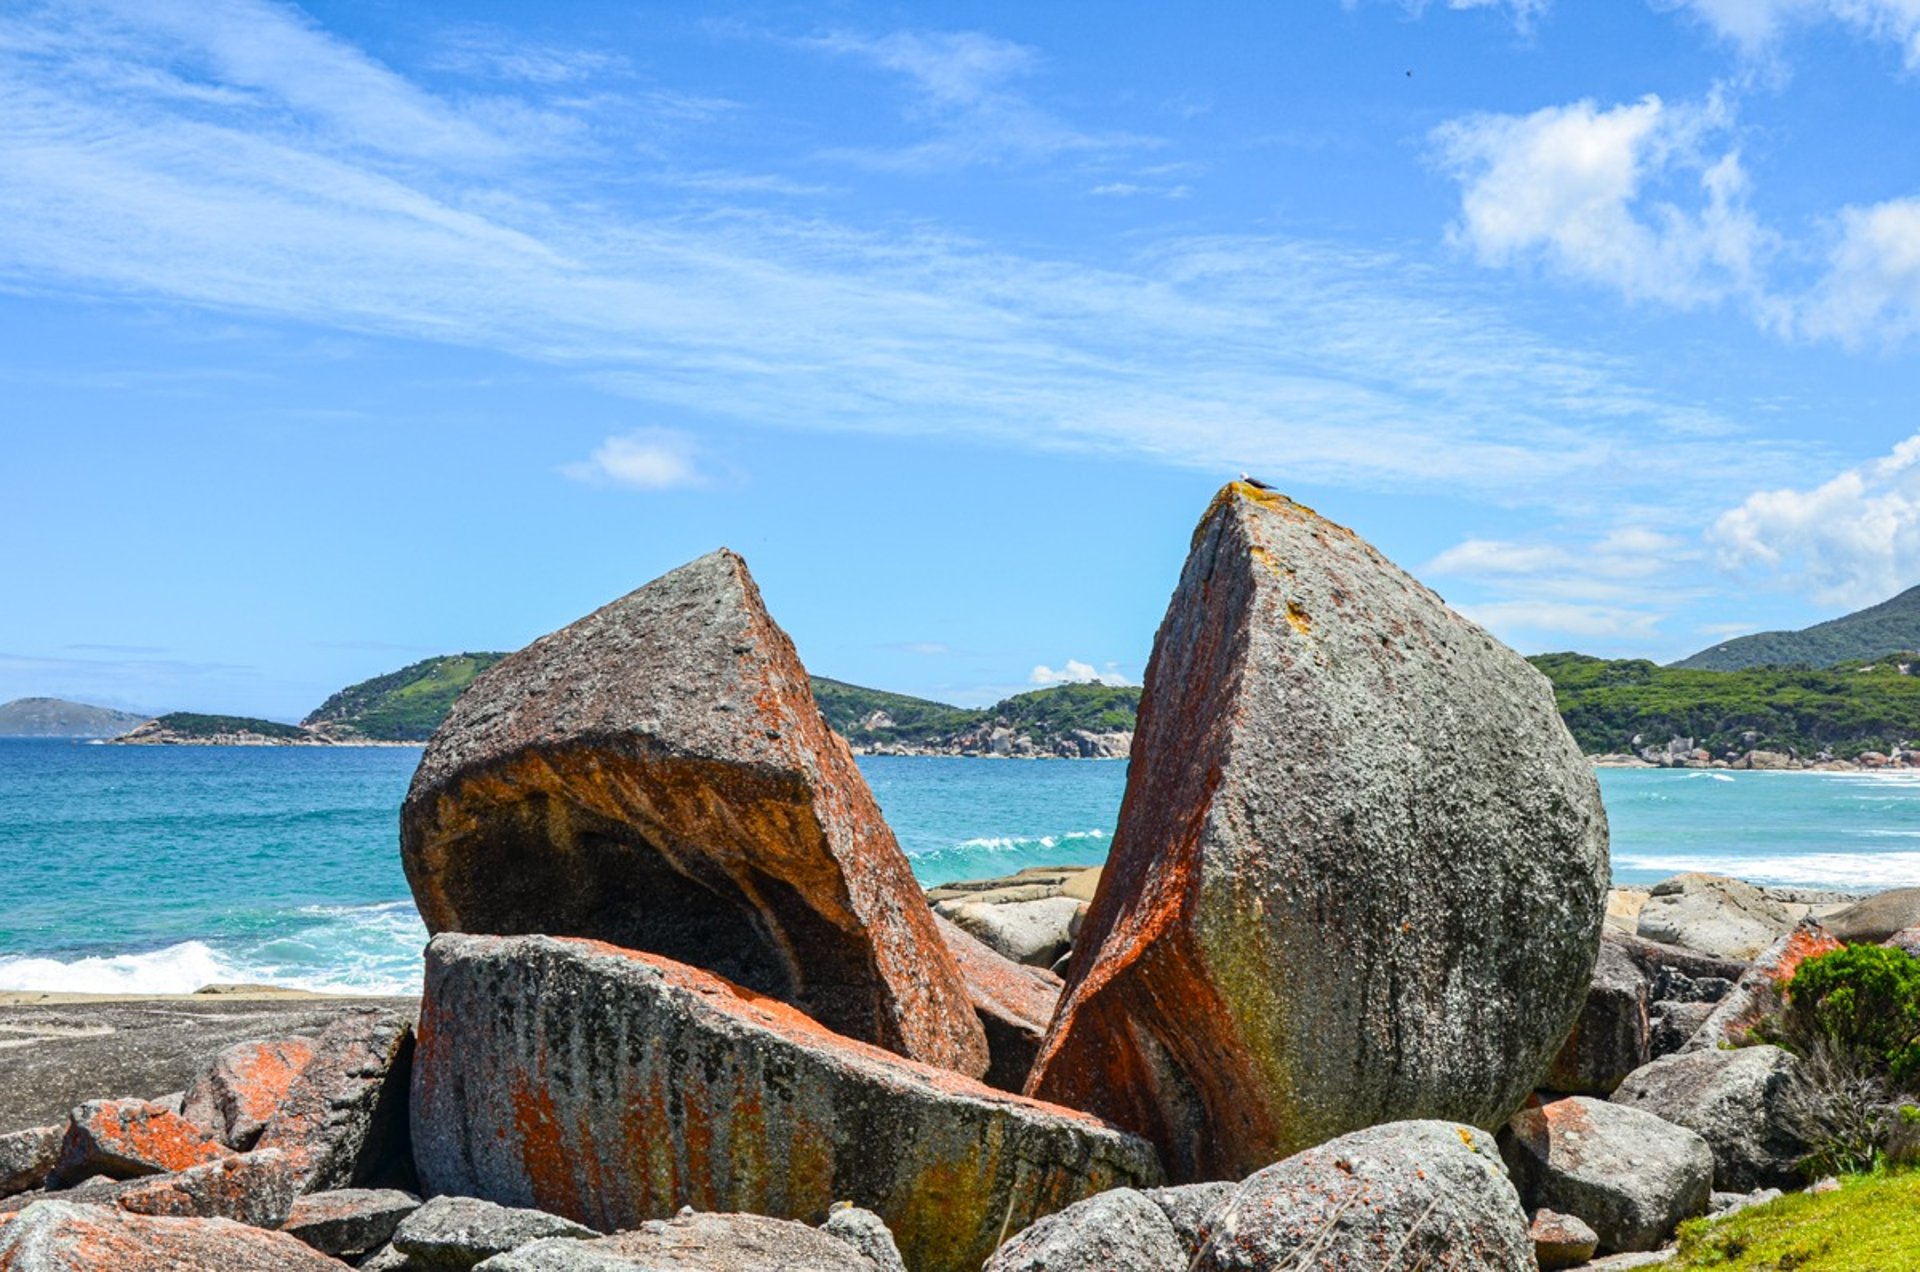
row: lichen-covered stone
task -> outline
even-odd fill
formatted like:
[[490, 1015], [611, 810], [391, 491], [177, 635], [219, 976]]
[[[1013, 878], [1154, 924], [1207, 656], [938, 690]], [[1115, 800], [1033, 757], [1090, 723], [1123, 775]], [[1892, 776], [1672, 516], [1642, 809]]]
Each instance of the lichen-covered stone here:
[[42, 1186], [57, 1162], [65, 1133], [65, 1127], [59, 1124], [0, 1134], [0, 1198]]
[[1577, 1217], [1542, 1208], [1534, 1213], [1530, 1227], [1530, 1236], [1534, 1244], [1536, 1258], [1542, 1272], [1551, 1272], [1584, 1264], [1594, 1256], [1598, 1246], [1598, 1237], [1591, 1227]]
[[341, 1265], [286, 1235], [219, 1218], [199, 1219], [140, 1216], [117, 1208], [50, 1200], [34, 1204], [0, 1227], [0, 1272], [297, 1272], [340, 1272]]
[[100, 1174], [118, 1180], [182, 1170], [230, 1154], [230, 1150], [199, 1128], [162, 1105], [139, 1099], [93, 1100], [74, 1109], [50, 1180], [64, 1188]]
[[1239, 1181], [1212, 1181], [1203, 1183], [1169, 1186], [1143, 1190], [1143, 1195], [1160, 1207], [1169, 1219], [1186, 1255], [1190, 1258], [1198, 1252], [1206, 1224], [1237, 1190]]
[[1843, 947], [1817, 920], [1805, 919], [1780, 938], [1746, 969], [1734, 986], [1681, 1047], [1681, 1054], [1747, 1044], [1751, 1031], [1785, 1006], [1785, 990], [1802, 961]]
[[405, 1186], [413, 1182], [405, 1115], [413, 1042], [411, 1013], [375, 1009], [334, 1021], [313, 1041], [313, 1052], [266, 1123], [257, 1141], [258, 1148], [285, 1150], [294, 1161], [302, 1193], [363, 1186]]
[[235, 1150], [250, 1149], [315, 1052], [312, 1039], [303, 1037], [247, 1041], [223, 1049], [185, 1092], [181, 1114]]
[[827, 1235], [846, 1243], [872, 1263], [877, 1272], [908, 1272], [892, 1234], [881, 1217], [869, 1210], [846, 1203], [836, 1203], [820, 1230]]
[[976, 1076], [988, 1068], [986, 1040], [910, 868], [844, 741], [826, 726], [792, 642], [768, 615], [742, 558], [724, 550], [699, 558], [501, 661], [464, 692], [426, 749], [402, 811], [402, 861], [429, 931], [579, 936], [662, 954], [793, 1004], [837, 1032]]
[[177, 1172], [114, 1182], [95, 1177], [72, 1191], [71, 1199], [88, 1204], [113, 1205], [126, 1212], [158, 1217], [227, 1219], [261, 1228], [278, 1229], [289, 1215], [297, 1189], [291, 1162], [281, 1152], [269, 1150], [225, 1157]]
[[509, 1207], [466, 1196], [440, 1196], [429, 1200], [401, 1219], [392, 1237], [393, 1247], [408, 1255], [420, 1272], [465, 1272], [488, 1258], [543, 1239], [584, 1240], [601, 1235], [592, 1229], [563, 1217], [531, 1208]]
[[1573, 1097], [1517, 1112], [1502, 1138], [1503, 1152], [1524, 1203], [1578, 1216], [1597, 1232], [1601, 1252], [1651, 1250], [1669, 1238], [1680, 1221], [1705, 1213], [1712, 1187], [1714, 1158], [1702, 1136], [1641, 1110], [1586, 1097]]
[[985, 1272], [1186, 1272], [1193, 1256], [1181, 1243], [1165, 1211], [1138, 1191], [1123, 1188], [1106, 1191], [1038, 1221], [1001, 1246], [985, 1266]]
[[844, 1242], [801, 1223], [752, 1214], [724, 1213], [687, 1213], [665, 1221], [649, 1221], [635, 1230], [589, 1241], [541, 1240], [477, 1265], [484, 1272], [820, 1272], [879, 1272], [874, 1263]]
[[1587, 992], [1603, 917], [1608, 872], [1605, 818], [1593, 773], [1556, 713], [1551, 687], [1538, 672], [1348, 531], [1273, 493], [1238, 482], [1223, 490], [1203, 520], [1152, 653], [1118, 831], [1028, 1093], [1094, 1112], [1153, 1139], [1176, 1180], [1240, 1177], [1298, 1149], [1383, 1120], [1436, 1117], [1495, 1127], [1524, 1100], [1567, 1036]]
[[1535, 1272], [1534, 1254], [1527, 1220], [1490, 1134], [1464, 1125], [1426, 1120], [1387, 1124], [1348, 1134], [1269, 1166], [1248, 1178], [1207, 1224], [1194, 1272], [1273, 1272], [1277, 1269], [1419, 1269], [1423, 1272]]
[[1647, 978], [1609, 932], [1604, 936], [1586, 999], [1573, 1030], [1539, 1084], [1546, 1089], [1566, 1094], [1609, 1095], [1625, 1077], [1651, 1059]]
[[883, 1216], [910, 1265], [922, 1272], [976, 1270], [997, 1236], [1105, 1187], [1161, 1182], [1151, 1146], [1089, 1116], [999, 1092], [968, 1078], [836, 1035], [786, 1004], [660, 957], [580, 940], [442, 934], [429, 944], [412, 1108], [415, 1156], [427, 1189], [546, 1209], [609, 1232], [673, 1214], [683, 1205], [817, 1221], [835, 1201], [850, 1200]]
[[345, 1189], [309, 1194], [296, 1199], [281, 1229], [315, 1249], [338, 1258], [357, 1258], [389, 1243], [400, 1222], [422, 1206], [419, 1198], [405, 1191], [389, 1189]]
[[983, 1079], [990, 1086], [1017, 1093], [1023, 1090], [1045, 1032], [1057, 1006], [1063, 981], [1049, 970], [1017, 963], [996, 952], [947, 918], [936, 914], [935, 920], [941, 936], [954, 960], [986, 1036], [991, 1061]]
[[1697, 1051], [1663, 1057], [1630, 1074], [1613, 1094], [1613, 1102], [1637, 1108], [1695, 1132], [1705, 1139], [1713, 1154], [1715, 1187], [1729, 1191], [1745, 1192], [1771, 1187], [1794, 1187], [1803, 1181], [1798, 1162], [1813, 1150], [1794, 1097], [1800, 1061], [1779, 1047], [1763, 1046]]

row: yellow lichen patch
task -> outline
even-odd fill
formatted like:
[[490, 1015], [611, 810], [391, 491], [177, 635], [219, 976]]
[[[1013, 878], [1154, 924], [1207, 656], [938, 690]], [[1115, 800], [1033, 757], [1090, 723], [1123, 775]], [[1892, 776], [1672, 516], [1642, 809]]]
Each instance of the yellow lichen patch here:
[[1301, 636], [1311, 635], [1311, 622], [1306, 610], [1296, 600], [1288, 599], [1285, 606], [1285, 613], [1288, 624]]

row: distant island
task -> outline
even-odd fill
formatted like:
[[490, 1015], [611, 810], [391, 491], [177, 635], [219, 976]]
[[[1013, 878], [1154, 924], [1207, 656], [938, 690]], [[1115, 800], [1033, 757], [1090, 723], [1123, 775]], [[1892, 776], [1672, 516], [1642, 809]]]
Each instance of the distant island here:
[[28, 697], [0, 704], [0, 737], [23, 738], [108, 738], [118, 736], [144, 723], [148, 717], [133, 713], [46, 697]]

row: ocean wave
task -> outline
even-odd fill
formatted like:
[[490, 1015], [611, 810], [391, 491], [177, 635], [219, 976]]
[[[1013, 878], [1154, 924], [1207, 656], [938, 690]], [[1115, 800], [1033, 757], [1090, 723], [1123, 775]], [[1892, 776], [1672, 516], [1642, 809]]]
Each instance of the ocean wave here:
[[1613, 864], [1616, 870], [1661, 877], [1692, 871], [1726, 874], [1760, 884], [1830, 888], [1840, 890], [1871, 890], [1920, 885], [1920, 851], [1882, 851], [1878, 852], [1814, 852], [1773, 855], [1744, 855], [1709, 853], [1615, 853]]
[[190, 993], [204, 985], [245, 979], [240, 969], [203, 942], [196, 939], [147, 953], [84, 957], [69, 961], [28, 957], [0, 957], [0, 990], [66, 993], [139, 994]]
[[1094, 829], [1035, 836], [986, 836], [967, 839], [950, 845], [908, 853], [909, 862], [918, 881], [927, 885], [1010, 874], [1026, 867], [1098, 865], [1106, 859], [1110, 831]]

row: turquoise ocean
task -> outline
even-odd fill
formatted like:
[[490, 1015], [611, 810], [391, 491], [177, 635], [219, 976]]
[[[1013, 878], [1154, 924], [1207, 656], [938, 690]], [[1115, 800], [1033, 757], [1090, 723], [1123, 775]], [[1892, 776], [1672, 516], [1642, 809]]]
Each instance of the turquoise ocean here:
[[[417, 992], [423, 931], [397, 859], [397, 812], [420, 752], [414, 748], [136, 748], [35, 741], [0, 741], [0, 988], [80, 992], [183, 993], [213, 982], [269, 983], [334, 991]], [[1920, 883], [1920, 774], [1733, 773], [1714, 771], [1602, 770], [1599, 775], [1611, 822], [1616, 883], [1650, 882], [1689, 869], [1714, 870], [1762, 882], [1863, 890]], [[1106, 854], [1126, 778], [1125, 762], [868, 757], [860, 763], [918, 876], [927, 883], [1004, 874], [1032, 864], [1098, 864]]]

